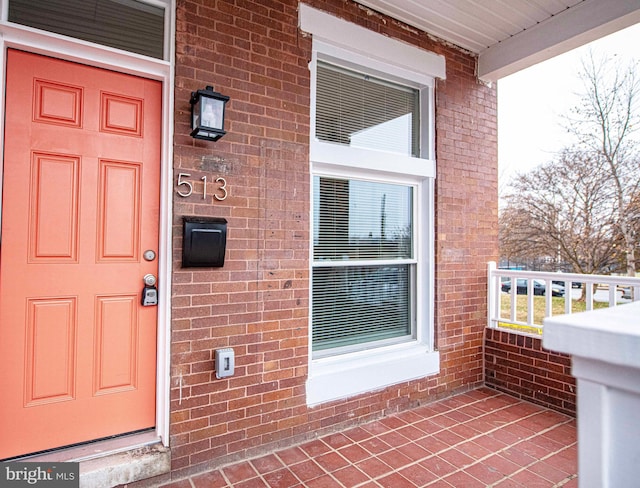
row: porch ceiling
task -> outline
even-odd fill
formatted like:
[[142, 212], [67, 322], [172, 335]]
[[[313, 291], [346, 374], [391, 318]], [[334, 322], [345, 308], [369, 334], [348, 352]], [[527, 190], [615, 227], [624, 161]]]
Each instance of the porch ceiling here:
[[493, 81], [617, 31], [640, 22], [640, 2], [636, 0], [516, 0], [357, 0], [360, 4], [404, 22], [478, 55], [478, 77], [488, 81]]

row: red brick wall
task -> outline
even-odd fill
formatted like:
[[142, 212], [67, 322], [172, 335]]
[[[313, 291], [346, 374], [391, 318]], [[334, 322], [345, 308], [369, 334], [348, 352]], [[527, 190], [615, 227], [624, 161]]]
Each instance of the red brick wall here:
[[576, 380], [571, 374], [571, 358], [567, 355], [546, 350], [542, 346], [541, 338], [528, 337], [494, 329], [486, 329], [485, 360], [485, 377], [486, 385], [525, 400], [574, 416], [576, 415]]
[[447, 79], [439, 81], [436, 88], [436, 141], [437, 163], [436, 194], [436, 319], [436, 342], [441, 354], [441, 375], [439, 383], [443, 389], [449, 390], [469, 384], [475, 384], [483, 381], [483, 364], [482, 351], [487, 312], [487, 292], [486, 265], [498, 253], [497, 234], [498, 209], [497, 204], [497, 106], [495, 89], [478, 82], [474, 75], [475, 69], [474, 59], [454, 50], [441, 52], [447, 56]]
[[[174, 198], [174, 283], [172, 293], [171, 442], [173, 478], [306, 439], [313, 434], [352, 425], [483, 383], [482, 353], [486, 308], [486, 261], [497, 259], [497, 166], [495, 89], [475, 80], [475, 59], [415, 30], [344, 0], [309, 1], [313, 6], [373, 30], [447, 56], [447, 79], [438, 81], [436, 114], [438, 173], [436, 185], [436, 337], [442, 360], [440, 375], [308, 409], [305, 403], [305, 383], [308, 369], [310, 196], [308, 159], [311, 38], [297, 30], [297, 3], [293, 0], [177, 0], [174, 173], [188, 173], [196, 191], [189, 197]], [[216, 216], [228, 219], [227, 260], [223, 268], [181, 269], [182, 217], [190, 215]], [[214, 144], [189, 137], [189, 92], [207, 85], [231, 97], [227, 109], [226, 136]], [[213, 350], [233, 346], [236, 356], [236, 375], [227, 379], [214, 378]], [[225, 177], [229, 196], [225, 201], [203, 199], [201, 177]]]

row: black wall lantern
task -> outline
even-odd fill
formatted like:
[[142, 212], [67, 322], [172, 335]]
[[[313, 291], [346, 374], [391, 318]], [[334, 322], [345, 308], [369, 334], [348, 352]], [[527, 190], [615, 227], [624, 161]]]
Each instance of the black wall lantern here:
[[216, 141], [226, 134], [224, 129], [225, 106], [230, 97], [214, 91], [212, 86], [208, 86], [203, 90], [199, 90], [191, 93], [191, 107], [192, 129], [191, 136], [198, 139]]

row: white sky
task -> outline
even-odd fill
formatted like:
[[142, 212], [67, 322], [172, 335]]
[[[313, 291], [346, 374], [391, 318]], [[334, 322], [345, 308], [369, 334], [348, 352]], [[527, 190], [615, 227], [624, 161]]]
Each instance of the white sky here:
[[562, 127], [561, 114], [569, 114], [569, 110], [579, 100], [577, 95], [582, 89], [582, 83], [578, 76], [581, 66], [581, 59], [590, 47], [596, 52], [615, 54], [626, 64], [633, 58], [640, 63], [640, 23], [626, 29], [512, 75], [498, 81], [498, 153], [500, 186], [504, 185], [514, 174], [526, 172], [541, 164], [553, 159], [555, 152], [570, 144], [570, 139]]

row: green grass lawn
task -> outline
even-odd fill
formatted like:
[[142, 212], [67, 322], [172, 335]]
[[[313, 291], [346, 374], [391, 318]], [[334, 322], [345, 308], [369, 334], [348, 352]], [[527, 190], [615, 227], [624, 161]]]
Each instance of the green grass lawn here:
[[[499, 323], [500, 328], [515, 329], [524, 332], [541, 335], [542, 331], [542, 326], [524, 326], [503, 321], [505, 317], [510, 317], [511, 311], [511, 303], [509, 294], [501, 293], [501, 316], [503, 319]], [[533, 320], [535, 324], [541, 324], [545, 314], [545, 296], [534, 296], [533, 301]], [[523, 322], [527, 321], [527, 295], [517, 295], [516, 306], [516, 320]], [[565, 301], [563, 297], [552, 297], [552, 316], [561, 315], [565, 313]], [[585, 311], [586, 307], [586, 302], [578, 300], [572, 300], [571, 310], [573, 314]], [[594, 302], [593, 307], [595, 309], [608, 307], [608, 303], [602, 302]]]

